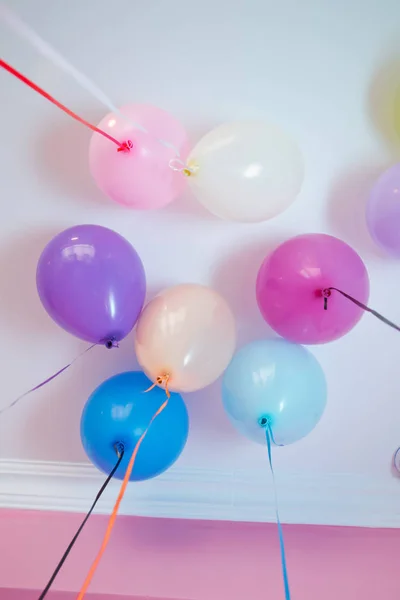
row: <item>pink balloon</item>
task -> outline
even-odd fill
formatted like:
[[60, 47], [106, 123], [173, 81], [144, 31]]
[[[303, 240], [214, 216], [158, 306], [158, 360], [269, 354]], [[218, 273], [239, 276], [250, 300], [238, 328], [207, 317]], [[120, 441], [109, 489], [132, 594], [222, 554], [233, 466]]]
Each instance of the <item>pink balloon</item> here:
[[257, 299], [260, 310], [267, 323], [281, 336], [291, 341], [302, 344], [315, 344], [328, 342], [340, 338], [355, 326], [363, 314], [363, 310], [337, 292], [332, 291], [325, 311], [322, 290], [334, 286], [365, 304], [369, 295], [369, 282], [367, 270], [359, 255], [347, 244], [335, 237], [323, 234], [305, 234], [290, 239], [281, 245], [265, 259], [258, 273], [256, 288]]
[[[123, 114], [110, 113], [103, 118], [98, 127], [111, 135], [122, 143], [132, 142], [133, 146], [129, 152], [119, 152], [117, 146], [99, 134], [94, 133], [91, 139], [89, 151], [89, 161], [91, 173], [99, 188], [108, 196], [120, 204], [138, 209], [158, 209], [168, 204], [181, 194], [186, 184], [186, 177], [181, 173], [173, 170], [169, 164], [172, 159], [176, 158], [176, 149], [184, 162], [189, 150], [187, 136], [183, 126], [167, 112], [157, 107], [137, 104], [124, 106], [119, 111]], [[158, 140], [168, 142], [168, 147]], [[139, 128], [144, 128], [146, 132]]]

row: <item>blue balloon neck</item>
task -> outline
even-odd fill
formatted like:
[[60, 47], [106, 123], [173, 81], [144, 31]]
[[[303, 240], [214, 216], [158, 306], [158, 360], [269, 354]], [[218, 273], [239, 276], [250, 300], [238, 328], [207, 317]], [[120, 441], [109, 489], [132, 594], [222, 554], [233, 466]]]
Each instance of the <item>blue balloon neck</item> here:
[[123, 454], [125, 450], [124, 444], [120, 442], [116, 442], [113, 446], [118, 458], [120, 458], [121, 454]]
[[272, 418], [266, 414], [258, 419], [258, 423], [260, 427], [264, 428], [271, 427], [272, 425]]
[[278, 444], [275, 439], [274, 434], [272, 427], [273, 423], [273, 418], [269, 415], [264, 415], [258, 419], [258, 425], [264, 429], [265, 429], [267, 440], [269, 439], [275, 446], [283, 446], [283, 444]]

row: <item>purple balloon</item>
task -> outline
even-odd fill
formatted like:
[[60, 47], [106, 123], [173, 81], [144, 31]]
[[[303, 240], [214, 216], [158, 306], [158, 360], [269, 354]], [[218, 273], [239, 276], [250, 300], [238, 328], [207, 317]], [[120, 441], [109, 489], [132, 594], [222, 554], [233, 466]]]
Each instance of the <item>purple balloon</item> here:
[[400, 162], [383, 173], [374, 185], [369, 198], [367, 206], [367, 222], [370, 233], [375, 242], [387, 252], [393, 256], [400, 257]]
[[78, 225], [61, 232], [51, 240], [42, 253], [38, 262], [36, 279], [38, 292], [44, 307], [56, 323], [75, 336], [93, 343], [103, 343], [109, 346], [114, 342], [120, 341], [132, 330], [142, 310], [146, 289], [145, 273], [142, 263], [136, 251], [126, 239], [110, 229], [96, 225]]

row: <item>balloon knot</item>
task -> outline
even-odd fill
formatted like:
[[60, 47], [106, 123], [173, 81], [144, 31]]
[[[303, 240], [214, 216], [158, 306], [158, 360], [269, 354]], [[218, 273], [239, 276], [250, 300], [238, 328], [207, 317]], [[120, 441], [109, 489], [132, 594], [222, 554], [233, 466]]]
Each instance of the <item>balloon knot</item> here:
[[331, 293], [332, 293], [330, 288], [326, 288], [321, 291], [321, 294], [324, 299], [324, 310], [327, 310], [328, 306], [328, 299], [331, 295]]
[[118, 458], [120, 458], [125, 449], [124, 444], [120, 442], [116, 442], [114, 445], [114, 449], [116, 453]]
[[168, 388], [168, 384], [170, 379], [170, 375], [168, 373], [157, 376], [155, 383], [152, 384], [149, 388], [145, 390], [145, 394], [146, 393], [158, 386], [163, 387], [164, 387], [165, 392], [168, 399], [170, 398], [170, 393]]
[[105, 342], [105, 346], [107, 349], [118, 348], [119, 346], [118, 342], [114, 339], [110, 339]]
[[179, 158], [175, 157], [169, 161], [169, 165], [172, 170], [181, 173], [187, 177], [193, 176], [198, 169], [197, 165], [191, 163], [187, 164]]
[[130, 152], [130, 151], [133, 147], [133, 142], [130, 140], [125, 141], [127, 142], [123, 142], [117, 150], [117, 152]]
[[265, 416], [263, 416], [258, 420], [258, 424], [262, 427], [264, 428], [268, 426], [269, 425], [271, 426], [272, 423], [270, 418]]

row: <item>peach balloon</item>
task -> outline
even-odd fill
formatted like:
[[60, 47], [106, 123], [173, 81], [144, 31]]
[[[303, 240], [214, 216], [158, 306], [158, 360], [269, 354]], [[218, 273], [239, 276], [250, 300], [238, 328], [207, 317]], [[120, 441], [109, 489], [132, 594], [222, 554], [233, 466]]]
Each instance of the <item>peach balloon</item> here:
[[91, 173], [99, 188], [109, 197], [120, 204], [137, 209], [158, 209], [168, 204], [182, 193], [186, 184], [186, 179], [183, 174], [171, 168], [170, 161], [177, 157], [177, 151], [184, 162], [189, 149], [186, 132], [181, 124], [171, 115], [159, 107], [137, 104], [122, 107], [119, 112], [107, 114], [99, 124], [99, 128], [108, 133], [122, 143], [131, 146], [130, 151], [119, 152], [117, 147], [101, 135], [94, 133], [90, 142], [89, 155], [89, 162]]
[[216, 380], [229, 364], [235, 350], [236, 334], [235, 320], [232, 311], [226, 302], [217, 292], [205, 286], [193, 284], [176, 285], [164, 291], [147, 304], [137, 324], [135, 346], [138, 362], [148, 377], [163, 388], [167, 378], [170, 391], [189, 392], [203, 388]]

